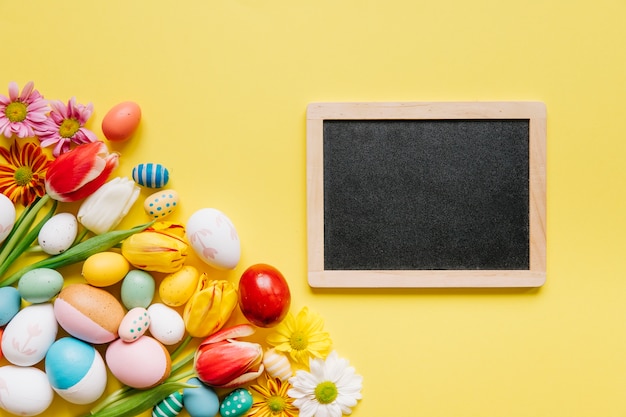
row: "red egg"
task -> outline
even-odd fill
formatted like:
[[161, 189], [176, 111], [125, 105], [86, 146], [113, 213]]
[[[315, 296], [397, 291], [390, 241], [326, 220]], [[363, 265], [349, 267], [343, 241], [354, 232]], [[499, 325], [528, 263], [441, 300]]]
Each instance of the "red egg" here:
[[109, 110], [102, 121], [102, 130], [105, 137], [111, 141], [123, 141], [129, 139], [138, 127], [141, 117], [141, 108], [134, 102], [130, 101], [126, 101], [116, 105]]
[[273, 327], [282, 321], [288, 312], [290, 307], [291, 297], [290, 291], [287, 283], [281, 272], [274, 267], [266, 264], [256, 264], [249, 267], [242, 275], [239, 282], [239, 288], [238, 292], [239, 302], [239, 306], [244, 316], [253, 324], [260, 327]]

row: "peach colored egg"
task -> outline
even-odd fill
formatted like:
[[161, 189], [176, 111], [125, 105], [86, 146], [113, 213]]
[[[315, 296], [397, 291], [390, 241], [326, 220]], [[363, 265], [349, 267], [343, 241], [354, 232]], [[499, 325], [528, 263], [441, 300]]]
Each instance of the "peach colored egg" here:
[[137, 128], [141, 118], [141, 110], [137, 103], [130, 101], [125, 101], [116, 105], [109, 110], [103, 119], [102, 124], [102, 131], [106, 138], [111, 141], [124, 141], [130, 138]]
[[68, 333], [77, 338], [90, 343], [99, 344], [111, 342], [118, 337], [118, 329], [125, 315], [124, 309], [118, 300], [107, 291], [87, 284], [78, 283], [69, 285], [60, 292], [54, 303], [54, 312], [59, 325]]
[[171, 371], [171, 359], [168, 352], [164, 346], [154, 338], [145, 335], [130, 343], [125, 342], [121, 339], [116, 340], [109, 345], [105, 354], [107, 364], [112, 374], [122, 383], [131, 387], [139, 389], [145, 389], [158, 385], [168, 377]]

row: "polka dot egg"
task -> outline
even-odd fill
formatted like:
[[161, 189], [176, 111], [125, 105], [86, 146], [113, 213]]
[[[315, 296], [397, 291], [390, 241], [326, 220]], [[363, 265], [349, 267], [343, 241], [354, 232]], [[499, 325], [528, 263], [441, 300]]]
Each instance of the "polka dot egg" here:
[[253, 405], [253, 399], [251, 394], [246, 388], [238, 388], [226, 396], [220, 406], [220, 413], [222, 417], [239, 417], [245, 414]]
[[127, 312], [120, 324], [118, 332], [120, 339], [126, 342], [133, 342], [143, 335], [148, 329], [150, 325], [150, 318], [146, 309], [141, 307], [136, 307]]
[[148, 197], [146, 199], [144, 203], [144, 210], [149, 216], [155, 219], [160, 219], [174, 212], [179, 203], [179, 198], [178, 194], [175, 190], [169, 189], [156, 192]]

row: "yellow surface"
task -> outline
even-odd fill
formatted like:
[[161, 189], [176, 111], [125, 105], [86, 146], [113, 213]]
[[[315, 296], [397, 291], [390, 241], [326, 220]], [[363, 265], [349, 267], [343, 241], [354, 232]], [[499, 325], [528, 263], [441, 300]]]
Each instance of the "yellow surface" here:
[[[354, 411], [354, 416], [520, 416], [623, 416], [626, 412], [626, 343], [625, 182], [626, 130], [624, 126], [626, 75], [626, 3], [619, 0], [600, 0], [595, 2], [462, 0], [340, 0], [88, 1], [66, 0], [57, 2], [7, 1], [0, 2], [1, 63], [0, 89], [14, 79], [21, 86], [31, 79], [46, 98], [92, 102], [96, 110], [89, 126], [99, 134], [102, 117], [111, 106], [126, 99], [138, 102], [144, 111], [141, 127], [132, 140], [112, 147], [123, 154], [117, 175], [128, 175], [136, 162], [160, 162], [171, 168], [171, 184], [183, 199], [175, 218], [183, 222], [198, 208], [215, 207], [226, 213], [236, 225], [242, 241], [242, 261], [233, 272], [218, 275], [236, 281], [245, 267], [258, 261], [272, 264], [284, 272], [292, 289], [294, 312], [306, 305], [323, 316], [336, 348], [364, 376], [363, 399]], [[538, 290], [311, 290], [306, 283], [305, 180], [305, 108], [311, 101], [539, 100], [548, 108], [548, 283]], [[55, 401], [50, 415], [75, 416], [88, 409]], [[139, 203], [123, 227], [146, 220]]]

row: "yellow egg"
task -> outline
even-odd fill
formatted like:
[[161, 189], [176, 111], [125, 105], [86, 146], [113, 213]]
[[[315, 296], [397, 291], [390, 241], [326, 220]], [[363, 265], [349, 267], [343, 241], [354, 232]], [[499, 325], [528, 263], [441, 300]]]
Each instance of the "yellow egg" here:
[[188, 264], [178, 271], [170, 274], [163, 278], [159, 287], [159, 295], [163, 303], [171, 307], [176, 307], [184, 305], [194, 293], [198, 284], [199, 276], [199, 271], [194, 267]]
[[128, 261], [119, 253], [110, 251], [97, 253], [88, 257], [83, 264], [82, 275], [87, 282], [92, 285], [98, 287], [103, 287], [110, 286], [122, 280], [129, 271], [130, 265]]

